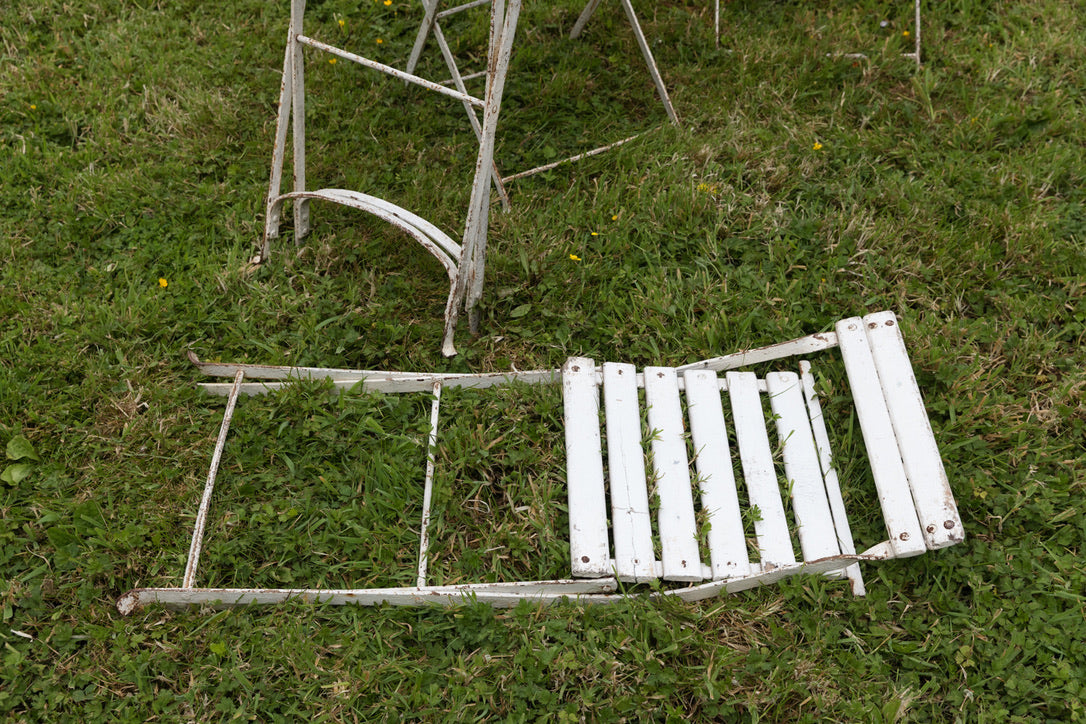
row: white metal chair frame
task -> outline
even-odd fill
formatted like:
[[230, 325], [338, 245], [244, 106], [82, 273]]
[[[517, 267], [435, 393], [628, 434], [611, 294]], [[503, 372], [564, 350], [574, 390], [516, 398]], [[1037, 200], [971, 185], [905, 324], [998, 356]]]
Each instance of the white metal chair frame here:
[[[693, 601], [763, 585], [803, 572], [848, 576], [856, 596], [865, 592], [857, 562], [913, 556], [963, 541], [964, 531], [894, 314], [882, 312], [839, 321], [834, 331], [673, 368], [648, 366], [639, 374], [633, 366], [573, 358], [560, 370], [478, 374], [431, 374], [203, 363], [189, 354], [204, 374], [234, 378], [231, 383], [204, 383], [204, 390], [229, 397], [197, 514], [181, 587], [133, 589], [117, 602], [122, 614], [154, 601], [170, 605], [275, 603], [293, 599], [337, 604], [454, 605], [471, 599], [507, 607], [527, 598], [544, 604], [565, 598], [602, 603], [622, 600], [618, 582], [642, 583], [660, 580], [689, 584], [651, 594]], [[202, 588], [195, 586], [207, 515], [222, 452], [239, 394], [267, 394], [294, 379], [328, 379], [337, 388], [397, 393], [420, 392], [433, 394], [424, 481], [417, 585], [413, 587], [342, 590], [313, 589]], [[512, 382], [563, 385], [572, 578], [558, 580], [437, 586], [427, 583], [428, 536], [441, 391], [444, 387], [483, 388]], [[771, 372], [762, 379], [740, 368], [836, 348], [841, 352], [887, 532], [887, 539], [857, 555], [809, 362], [800, 360], [797, 371]], [[754, 512], [755, 541], [745, 539], [738, 479], [742, 478], [748, 514]], [[769, 438], [772, 428], [782, 451], [784, 478], [778, 476]], [[704, 522], [700, 531], [692, 495], [698, 490]], [[720, 393], [726, 391], [733, 428], [728, 430]], [[660, 505], [654, 521], [649, 504], [650, 484]], [[728, 440], [736, 443], [741, 475], [737, 475]], [[644, 395], [649, 427], [641, 425], [640, 395]], [[761, 394], [767, 395], [773, 415], [766, 419]], [[797, 558], [790, 531], [797, 531], [801, 555]], [[607, 423], [602, 435], [599, 415], [601, 397]], [[688, 422], [694, 455], [689, 457], [685, 436]], [[699, 541], [703, 538], [710, 558], [703, 563]], [[784, 499], [789, 497], [793, 520], [789, 522]]]
[[[259, 259], [263, 261], [269, 258], [272, 240], [278, 237], [282, 207], [288, 200], [293, 202], [295, 238], [298, 243], [310, 230], [309, 205], [312, 200], [328, 201], [368, 212], [408, 233], [445, 267], [451, 283], [445, 310], [445, 326], [442, 351], [447, 357], [456, 354], [453, 338], [461, 306], [471, 314], [482, 293], [483, 273], [488, 222], [495, 133], [521, 0], [495, 0], [491, 5], [491, 23], [488, 53], [492, 72], [488, 74], [485, 95], [482, 99], [310, 38], [303, 33], [304, 0], [292, 0], [267, 206], [264, 237]], [[355, 191], [340, 189], [307, 190], [305, 169], [305, 94], [303, 47], [310, 47], [458, 100], [471, 108], [483, 108], [483, 121], [478, 127], [479, 147], [462, 245], [458, 244], [438, 228], [415, 214], [382, 199]], [[280, 193], [288, 128], [293, 136], [293, 192]]]
[[[477, 0], [439, 13], [439, 0], [423, 0], [425, 15], [405, 72], [304, 35], [305, 0], [292, 0], [265, 220], [265, 231], [258, 261], [269, 259], [272, 240], [278, 238], [283, 205], [293, 201], [295, 239], [299, 244], [310, 230], [309, 205], [314, 199], [335, 203], [370, 213], [409, 234], [442, 264], [449, 276], [450, 290], [445, 306], [442, 351], [447, 357], [455, 354], [454, 335], [461, 308], [468, 314], [471, 331], [478, 332], [478, 317], [474, 309], [482, 296], [490, 205], [489, 185], [493, 184], [504, 207], [510, 206], [505, 186], [510, 181], [613, 148], [633, 139], [627, 139], [562, 160], [502, 178], [493, 160], [497, 125], [522, 0]], [[307, 46], [461, 101], [479, 143], [472, 188], [462, 242], [458, 243], [425, 219], [385, 200], [357, 191], [329, 188], [314, 190], [307, 189], [305, 166], [305, 92], [303, 50]], [[453, 13], [486, 4], [490, 5], [490, 33], [485, 95], [480, 99], [469, 94], [438, 20]], [[452, 78], [453, 89], [413, 74], [428, 35], [434, 34]], [[630, 1], [621, 0], [661, 99], [672, 122], [679, 123]], [[281, 193], [288, 131], [292, 136], [293, 191]], [[574, 27], [571, 37], [578, 37], [600, 0], [590, 0]], [[475, 111], [483, 109], [481, 122]]]

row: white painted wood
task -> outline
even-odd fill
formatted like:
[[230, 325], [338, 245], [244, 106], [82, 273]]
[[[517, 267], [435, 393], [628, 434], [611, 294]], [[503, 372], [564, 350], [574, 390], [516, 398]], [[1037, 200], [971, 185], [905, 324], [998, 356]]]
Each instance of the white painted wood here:
[[964, 530], [934, 436], [895, 315], [888, 311], [864, 316], [868, 339], [908, 480], [926, 544], [929, 549], [939, 549], [964, 540]]
[[563, 386], [571, 558], [572, 575], [576, 577], [602, 577], [610, 574], [610, 563], [601, 437], [600, 431], [598, 389], [595, 379], [595, 363], [592, 359], [575, 357], [568, 360], [563, 369]]
[[642, 436], [641, 419], [635, 368], [632, 364], [604, 363], [603, 368], [603, 391], [607, 437], [608, 471], [612, 509], [612, 532], [614, 541], [616, 574], [621, 581], [645, 582], [655, 580], [653, 544]]
[[926, 549], [895, 435], [867, 338], [864, 322], [859, 318], [850, 318], [837, 322], [837, 334], [869, 461], [878, 492], [891, 546], [896, 558], [921, 554]]
[[697, 473], [700, 481], [701, 507], [707, 513], [709, 529], [706, 536], [710, 552], [711, 578], [718, 579], [750, 574], [749, 557], [743, 527], [721, 398], [720, 383], [714, 372], [706, 370], [688, 370], [683, 375]]
[[792, 505], [804, 560], [814, 560], [838, 555], [842, 552], [839, 546], [815, 445], [798, 375], [793, 372], [775, 372], [766, 374], [767, 389], [772, 411], [776, 419], [778, 438], [782, 444], [786, 482], [790, 486]]
[[645, 367], [644, 372], [645, 394], [657, 491], [659, 499], [658, 524], [663, 566], [664, 580], [693, 582], [702, 580], [702, 573], [681, 405], [677, 377], [674, 368], [658, 367]]
[[755, 373], [729, 371], [726, 376], [744, 479], [747, 489], [750, 508], [757, 507], [761, 518], [754, 523], [762, 568], [795, 564], [796, 560], [791, 541], [776, 474]]
[[[833, 458], [828, 434], [820, 402], [814, 386], [814, 378], [811, 372], [811, 362], [804, 360], [799, 363], [801, 381], [803, 388], [815, 443], [824, 480], [825, 488], [837, 535], [837, 541], [843, 555], [854, 555], [856, 551], [840, 488], [838, 475], [833, 463]], [[865, 596], [865, 588], [859, 563], [849, 566], [846, 570], [846, 575], [850, 580], [853, 594], [857, 596]]]

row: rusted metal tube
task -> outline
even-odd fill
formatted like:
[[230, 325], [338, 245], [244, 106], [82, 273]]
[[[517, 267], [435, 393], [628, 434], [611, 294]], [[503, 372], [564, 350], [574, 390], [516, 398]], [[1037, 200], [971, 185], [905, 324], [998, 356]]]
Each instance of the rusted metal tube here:
[[233, 387], [225, 411], [212, 459], [208, 477], [204, 489], [195, 524], [182, 585], [183, 590], [194, 588], [195, 577], [201, 552], [202, 542], [209, 506], [222, 453], [245, 373], [240, 369], [235, 373]]
[[318, 41], [303, 35], [297, 35], [297, 43], [324, 51], [344, 59], [384, 73], [404, 81], [420, 86], [463, 102], [469, 103], [473, 106], [482, 108], [486, 105], [483, 100], [474, 97], [457, 91], [420, 77], [397, 69], [393, 67]]

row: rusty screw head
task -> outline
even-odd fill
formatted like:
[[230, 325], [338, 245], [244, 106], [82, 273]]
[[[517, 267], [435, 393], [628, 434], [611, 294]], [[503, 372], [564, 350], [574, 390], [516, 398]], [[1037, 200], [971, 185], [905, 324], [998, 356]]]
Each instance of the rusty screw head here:
[[928, 533], [934, 533], [936, 529], [937, 528], [933, 525], [927, 525], [926, 529]]
[[943, 523], [944, 527], [948, 530], [953, 529], [955, 526], [955, 522], [952, 520], [948, 520]]
[[910, 537], [908, 532], [904, 532], [899, 535], [899, 539], [903, 541], [907, 541]]
[[582, 556], [582, 559], [581, 559], [583, 563], [588, 563], [590, 560], [591, 559], [587, 556]]

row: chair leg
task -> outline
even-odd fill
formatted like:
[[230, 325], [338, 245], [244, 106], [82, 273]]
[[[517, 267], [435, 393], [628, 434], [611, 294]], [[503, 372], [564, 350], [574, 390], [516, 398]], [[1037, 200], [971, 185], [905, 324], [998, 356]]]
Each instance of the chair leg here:
[[715, 46], [719, 48], [720, 34], [720, 0], [714, 0], [714, 28]]
[[261, 263], [269, 258], [271, 240], [277, 238], [279, 234], [281, 205], [274, 203], [280, 194], [285, 153], [286, 139], [291, 112], [291, 103], [293, 96], [291, 89], [291, 79], [293, 75], [293, 48], [291, 40], [296, 34], [292, 25], [288, 32], [288, 41], [285, 47], [283, 70], [277, 115], [276, 132], [269, 186], [266, 202], [265, 229], [259, 256]]
[[589, 0], [578, 19], [575, 23], [570, 34], [570, 39], [577, 39], [580, 35], [588, 21], [594, 13], [601, 0]]
[[915, 58], [918, 68], [921, 64], [921, 0], [915, 0], [914, 15], [915, 13], [915, 31], [914, 35], [915, 49]]
[[[671, 102], [666, 88], [630, 0], [622, 0], [622, 4], [659, 96], [669, 118], [674, 125], [679, 125], [679, 120]], [[598, 7], [600, 0], [589, 0], [570, 33], [570, 38], [575, 39], [579, 37], [588, 21]]]
[[475, 307], [482, 294], [487, 237], [490, 191], [496, 130], [504, 87], [512, 51], [512, 46], [522, 0], [509, 0], [507, 8], [504, 0], [494, 0], [492, 7], [492, 23], [490, 51], [490, 61], [493, 71], [488, 78], [480, 146], [462, 248], [462, 258], [457, 286], [472, 324], [473, 331], [477, 331], [478, 318], [473, 316]]
[[646, 39], [643, 33], [633, 7], [630, 0], [622, 0], [622, 3], [644, 58], [654, 82], [659, 96], [672, 123], [678, 127], [679, 120], [671, 102], [667, 91]]
[[435, 25], [439, 2], [439, 0], [422, 0], [424, 11], [424, 19], [418, 30], [415, 41], [406, 66], [406, 72], [413, 73], [421, 56], [427, 37]]
[[[297, 36], [303, 33], [303, 18], [305, 7], [305, 0], [293, 0], [291, 25], [295, 30], [290, 42], [293, 50], [292, 68], [293, 150], [292, 164], [294, 183], [294, 193], [306, 192], [305, 153], [305, 95], [303, 50], [301, 44], [297, 42]], [[295, 199], [294, 204], [294, 214], [295, 242], [299, 244], [309, 231], [309, 199]]]
[[[464, 95], [468, 94], [454, 57], [445, 39], [439, 23], [434, 22], [433, 32], [451, 76], [455, 88]], [[503, 211], [507, 212], [511, 210], [511, 203], [502, 177], [496, 163], [492, 163], [493, 167], [493, 184], [501, 202]], [[482, 128], [474, 109], [469, 103], [463, 102], [464, 108], [477, 139], [481, 142], [482, 138]]]

